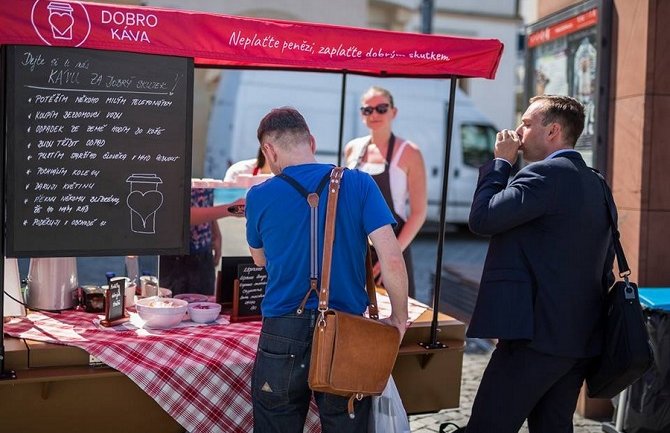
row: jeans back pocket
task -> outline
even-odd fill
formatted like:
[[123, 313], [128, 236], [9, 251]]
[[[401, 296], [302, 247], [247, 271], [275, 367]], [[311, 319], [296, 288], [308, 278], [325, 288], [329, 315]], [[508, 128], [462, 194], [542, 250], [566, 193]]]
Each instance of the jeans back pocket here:
[[255, 400], [262, 403], [267, 408], [275, 408], [289, 403], [289, 386], [293, 373], [295, 358], [294, 354], [276, 354], [265, 351], [259, 348], [257, 354], [254, 369], [252, 388], [252, 395]]

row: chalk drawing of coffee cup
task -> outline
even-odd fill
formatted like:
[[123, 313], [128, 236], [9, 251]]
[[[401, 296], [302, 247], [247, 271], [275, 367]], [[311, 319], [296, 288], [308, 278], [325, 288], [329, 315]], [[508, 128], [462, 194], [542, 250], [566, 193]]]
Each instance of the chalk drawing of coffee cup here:
[[125, 180], [130, 184], [130, 191], [126, 201], [130, 210], [131, 226], [131, 231], [135, 233], [151, 234], [155, 234], [155, 223], [156, 213], [161, 207], [163, 203], [163, 194], [158, 189], [159, 184], [163, 184], [162, 179], [154, 174], [133, 174]]
[[73, 9], [68, 3], [58, 2], [50, 2], [47, 7], [49, 11], [49, 16], [48, 20], [52, 30], [52, 34], [55, 39], [68, 40], [72, 40], [72, 30], [74, 22]]

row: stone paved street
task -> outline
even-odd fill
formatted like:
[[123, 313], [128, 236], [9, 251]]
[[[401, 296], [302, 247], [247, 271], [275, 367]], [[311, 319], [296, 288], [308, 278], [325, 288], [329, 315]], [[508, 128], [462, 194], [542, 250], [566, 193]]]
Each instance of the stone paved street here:
[[[412, 433], [435, 433], [439, 431], [440, 423], [451, 422], [459, 426], [465, 426], [469, 418], [473, 400], [479, 385], [479, 381], [488, 361], [490, 353], [476, 353], [468, 351], [464, 354], [460, 400], [460, 407], [455, 409], [448, 409], [432, 414], [410, 415], [410, 426]], [[583, 418], [575, 413], [574, 422], [574, 433], [602, 433], [601, 422]], [[519, 432], [528, 433], [525, 425]], [[450, 426], [445, 432], [454, 431]]]

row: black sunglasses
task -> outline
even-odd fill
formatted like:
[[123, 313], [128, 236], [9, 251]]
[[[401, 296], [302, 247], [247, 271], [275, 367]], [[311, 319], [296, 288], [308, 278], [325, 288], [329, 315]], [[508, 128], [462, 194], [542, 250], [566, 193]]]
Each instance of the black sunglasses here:
[[383, 103], [381, 104], [377, 104], [379, 105], [373, 107], [371, 106], [366, 106], [360, 107], [360, 109], [361, 113], [365, 116], [369, 116], [370, 115], [375, 111], [380, 114], [384, 114], [388, 111], [390, 107], [390, 103]]

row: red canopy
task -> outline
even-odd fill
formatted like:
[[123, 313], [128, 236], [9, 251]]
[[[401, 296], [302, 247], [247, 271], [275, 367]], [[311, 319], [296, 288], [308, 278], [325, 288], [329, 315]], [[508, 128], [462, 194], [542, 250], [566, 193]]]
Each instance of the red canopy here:
[[320, 24], [250, 18], [188, 11], [67, 1], [31, 0], [15, 0], [0, 14], [0, 44], [72, 46], [76, 47], [190, 57], [194, 57], [196, 65], [232, 67], [326, 71], [340, 71], [377, 76], [444, 77], [450, 76], [494, 78], [503, 48], [502, 43], [495, 39], [478, 39], [396, 32]]

